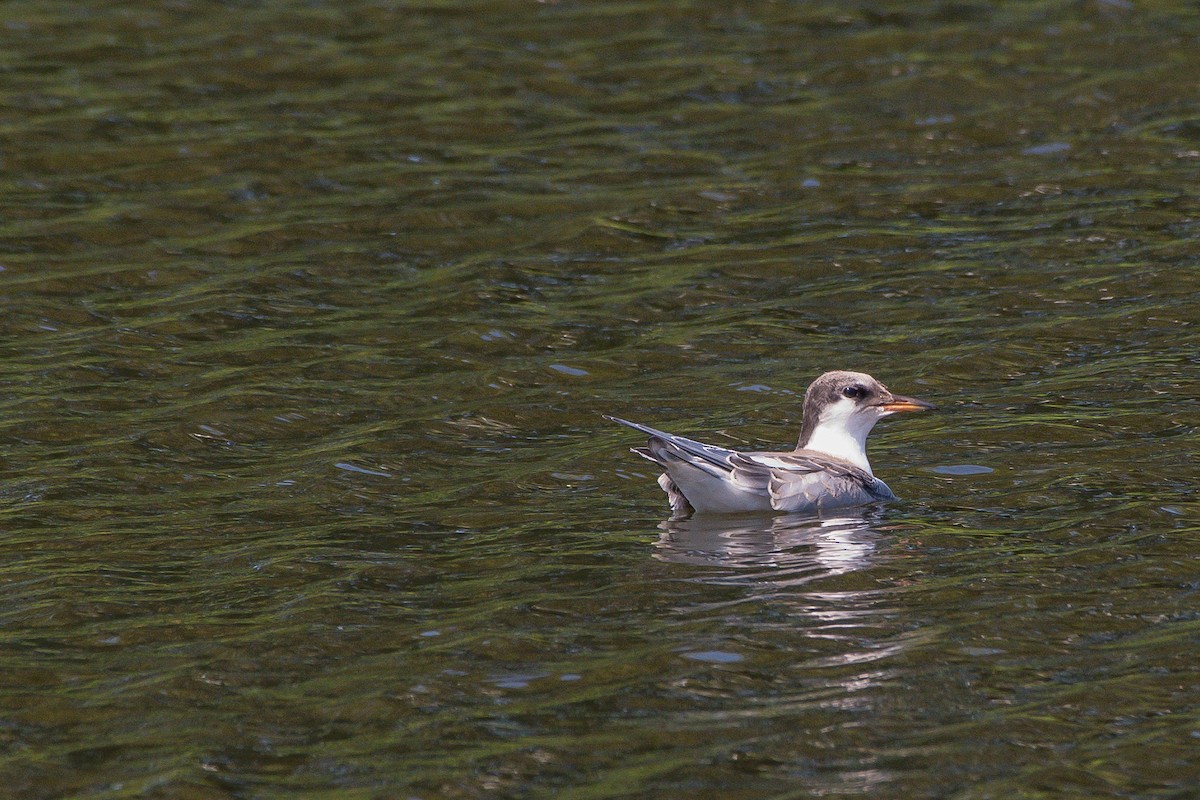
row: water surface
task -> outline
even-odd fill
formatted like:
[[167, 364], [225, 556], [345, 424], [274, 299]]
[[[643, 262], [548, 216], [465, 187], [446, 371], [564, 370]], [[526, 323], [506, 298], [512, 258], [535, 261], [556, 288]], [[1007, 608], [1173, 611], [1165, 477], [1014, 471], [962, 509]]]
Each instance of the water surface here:
[[[702, 3], [16, 3], [0, 12], [0, 381], [0, 772], [15, 797], [328, 798], [638, 797], [1187, 798], [1197, 786], [1197, 480], [1200, 107], [1195, 100], [1200, 18], [1189, 4], [1105, 3]], [[606, 412], [732, 447], [787, 447], [796, 440], [803, 387], [828, 368], [861, 369], [942, 411], [883, 423], [872, 437], [872, 464], [903, 501], [823, 519], [741, 518], [670, 522], [650, 465], [625, 451], [638, 437], [601, 419]]]

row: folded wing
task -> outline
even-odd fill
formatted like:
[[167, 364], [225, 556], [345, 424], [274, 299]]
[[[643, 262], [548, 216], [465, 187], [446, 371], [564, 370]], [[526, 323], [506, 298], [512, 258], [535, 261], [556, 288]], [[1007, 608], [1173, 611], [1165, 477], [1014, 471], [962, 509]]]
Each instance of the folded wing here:
[[644, 433], [650, 438], [646, 447], [630, 448], [633, 452], [661, 466], [666, 471], [659, 479], [659, 484], [667, 494], [674, 516], [688, 516], [694, 511], [725, 512], [771, 510], [766, 492], [748, 494], [732, 481], [733, 469], [730, 461], [737, 452], [664, 432], [652, 427], [614, 417], [606, 418]]
[[614, 417], [606, 418], [639, 431], [650, 437], [646, 447], [632, 448], [633, 452], [663, 467], [666, 473], [658, 479], [676, 515], [685, 515], [697, 511], [728, 513], [758, 511], [804, 512], [895, 499], [886, 485], [871, 474], [847, 462], [811, 451], [743, 453], [667, 433], [651, 427]]
[[763, 489], [770, 498], [772, 510], [791, 512], [811, 511], [895, 499], [889, 488], [869, 472], [842, 460], [811, 451], [800, 450], [786, 453], [763, 452], [751, 453], [736, 453], [731, 462], [735, 477], [741, 484]]

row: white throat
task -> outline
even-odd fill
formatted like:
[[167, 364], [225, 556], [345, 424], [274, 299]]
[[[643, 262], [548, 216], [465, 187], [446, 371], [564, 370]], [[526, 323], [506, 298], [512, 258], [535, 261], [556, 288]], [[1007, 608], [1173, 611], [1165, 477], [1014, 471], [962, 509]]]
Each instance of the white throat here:
[[871, 414], [854, 413], [850, 404], [839, 403], [825, 409], [820, 421], [805, 444], [804, 449], [817, 451], [849, 462], [873, 475], [866, 453], [866, 439], [879, 418]]

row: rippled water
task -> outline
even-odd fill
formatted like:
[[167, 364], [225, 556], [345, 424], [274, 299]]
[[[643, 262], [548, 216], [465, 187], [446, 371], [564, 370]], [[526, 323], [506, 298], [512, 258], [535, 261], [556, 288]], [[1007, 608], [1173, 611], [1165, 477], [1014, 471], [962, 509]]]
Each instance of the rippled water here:
[[[13, 797], [1193, 798], [1200, 784], [1196, 460], [1200, 360], [1199, 17], [1193, 5], [1106, 0], [1080, 3], [192, 3], [19, 3], [0, 13], [0, 333], [0, 773]], [[795, 442], [803, 386], [827, 368], [866, 369], [894, 389], [938, 403], [941, 413], [882, 423], [872, 438], [872, 464], [903, 500], [827, 519], [713, 518], [671, 522], [650, 466], [626, 451], [639, 437], [602, 420], [607, 412], [729, 446], [782, 447]]]

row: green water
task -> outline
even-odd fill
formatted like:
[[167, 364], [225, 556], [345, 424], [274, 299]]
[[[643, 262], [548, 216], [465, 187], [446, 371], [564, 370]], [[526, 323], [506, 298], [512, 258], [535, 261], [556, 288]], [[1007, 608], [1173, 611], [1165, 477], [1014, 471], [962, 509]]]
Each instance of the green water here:
[[[24, 798], [1022, 798], [1195, 798], [1200, 784], [1200, 509], [1195, 452], [1200, 398], [1200, 16], [1194, 4], [1161, 2], [863, 3], [289, 2], [29, 3], [0, 8], [0, 795]], [[732, 447], [779, 448], [795, 442], [803, 386], [829, 368], [861, 369], [942, 411], [883, 423], [872, 436], [872, 466], [903, 500], [833, 519], [744, 518], [671, 522], [650, 466], [626, 451], [640, 438], [601, 419], [606, 412]]]

